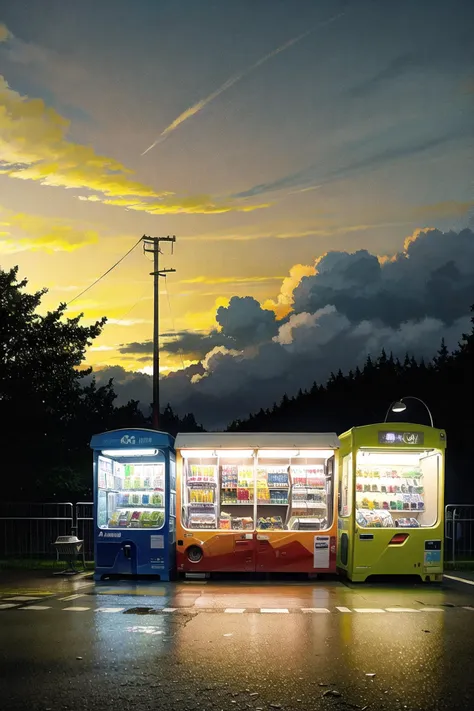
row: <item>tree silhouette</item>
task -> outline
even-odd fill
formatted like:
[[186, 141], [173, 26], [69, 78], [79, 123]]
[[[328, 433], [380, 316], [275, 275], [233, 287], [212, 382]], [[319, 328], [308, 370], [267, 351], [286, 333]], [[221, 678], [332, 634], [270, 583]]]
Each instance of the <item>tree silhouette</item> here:
[[[100, 334], [106, 322], [104, 318], [89, 326], [81, 325], [82, 315], [72, 318], [66, 318], [66, 305], [61, 303], [56, 310], [41, 314], [39, 309], [46, 290], [27, 293], [27, 279], [18, 281], [18, 267], [0, 273], [0, 420], [2, 424], [2, 498], [7, 501], [16, 499], [45, 501], [51, 498], [91, 497], [92, 490], [92, 459], [89, 444], [93, 433], [125, 427], [151, 427], [150, 421], [141, 411], [136, 400], [116, 408], [113, 381], [99, 387], [91, 377], [92, 369], [81, 367], [87, 349]], [[191, 414], [180, 420], [169, 407], [164, 414], [164, 428], [174, 434], [185, 426], [189, 431], [199, 427]]]

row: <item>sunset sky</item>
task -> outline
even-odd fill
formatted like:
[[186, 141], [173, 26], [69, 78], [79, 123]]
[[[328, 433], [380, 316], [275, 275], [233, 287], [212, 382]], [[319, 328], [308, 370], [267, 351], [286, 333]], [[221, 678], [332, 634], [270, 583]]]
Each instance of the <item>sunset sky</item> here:
[[[151, 0], [65, 3], [60, 0], [2, 0], [0, 11], [0, 261], [3, 269], [17, 264], [32, 288], [48, 287], [46, 308], [73, 298], [119, 259], [144, 234], [178, 236], [173, 256], [165, 245], [162, 266], [175, 268], [161, 294], [162, 366], [182, 371], [163, 381], [164, 394], [180, 412], [191, 408], [211, 426], [271, 402], [285, 392], [326, 377], [334, 367], [351, 367], [371, 350], [382, 347], [430, 353], [444, 334], [453, 346], [468, 321], [469, 306], [474, 300], [474, 52], [472, 40], [474, 5], [470, 0], [338, 0]], [[148, 398], [149, 379], [136, 371], [151, 372], [152, 300], [151, 266], [139, 247], [110, 275], [69, 307], [71, 316], [83, 311], [88, 322], [105, 315], [110, 321], [86, 358], [102, 376], [115, 375], [123, 397]]]

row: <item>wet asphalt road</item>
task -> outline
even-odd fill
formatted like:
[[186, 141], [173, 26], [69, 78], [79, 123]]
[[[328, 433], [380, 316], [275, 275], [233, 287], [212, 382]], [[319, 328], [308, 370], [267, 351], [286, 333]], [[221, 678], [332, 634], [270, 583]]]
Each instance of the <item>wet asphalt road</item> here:
[[338, 581], [299, 583], [208, 582], [169, 584], [95, 584], [85, 579], [53, 583], [48, 579], [20, 583], [3, 578], [0, 582], [0, 706], [1, 710], [90, 709], [98, 710], [151, 709], [194, 711], [298, 710], [327, 710], [470, 709], [474, 707], [474, 587], [449, 581], [443, 587], [420, 585], [366, 585], [349, 587]]

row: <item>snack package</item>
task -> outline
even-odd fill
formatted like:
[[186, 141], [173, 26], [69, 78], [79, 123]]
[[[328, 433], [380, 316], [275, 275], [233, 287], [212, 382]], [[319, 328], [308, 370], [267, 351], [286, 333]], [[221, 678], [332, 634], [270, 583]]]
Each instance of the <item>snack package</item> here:
[[226, 513], [222, 511], [220, 516], [219, 523], [219, 528], [221, 529], [230, 530], [231, 528], [231, 514]]
[[109, 520], [108, 526], [111, 527], [116, 527], [119, 525], [120, 511], [114, 511], [111, 516]]
[[130, 511], [122, 511], [119, 516], [118, 525], [120, 527], [128, 527], [130, 520], [132, 515]]
[[137, 511], [133, 511], [129, 524], [131, 528], [132, 527], [136, 528], [140, 526], [141, 512]]
[[152, 518], [152, 512], [148, 511], [143, 511], [140, 519], [140, 523], [141, 527], [149, 527], [152, 525], [152, 521], [151, 516]]
[[411, 518], [402, 518], [398, 519], [395, 523], [396, 527], [411, 528], [415, 528], [420, 527], [420, 525], [418, 521], [414, 518], [410, 517]]
[[150, 524], [152, 527], [161, 528], [164, 522], [164, 513], [161, 511], [152, 511], [150, 517]]
[[364, 511], [361, 515], [361, 519], [365, 519], [365, 523], [359, 523], [360, 526], [371, 528], [393, 527], [394, 525], [393, 519], [389, 511], [381, 509], [376, 509], [378, 510]]

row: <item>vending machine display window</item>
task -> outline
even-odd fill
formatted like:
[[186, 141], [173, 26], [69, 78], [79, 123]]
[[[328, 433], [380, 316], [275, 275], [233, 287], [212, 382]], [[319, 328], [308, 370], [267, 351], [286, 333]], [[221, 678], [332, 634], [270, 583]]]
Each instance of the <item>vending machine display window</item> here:
[[98, 459], [98, 495], [97, 508], [98, 526], [103, 529], [123, 529], [138, 528], [161, 529], [165, 522], [165, 464], [163, 456], [163, 461], [150, 463], [133, 461], [119, 461], [100, 455]]
[[286, 453], [282, 452], [280, 457], [275, 453], [262, 451], [258, 453], [256, 469], [257, 502], [256, 509], [256, 530], [303, 530], [316, 531], [328, 529], [333, 521], [332, 494], [333, 489], [332, 474], [328, 467], [327, 458], [329, 453], [314, 451], [307, 457], [304, 452]]
[[201, 452], [195, 457], [185, 458], [184, 463], [184, 475], [182, 481], [182, 519], [186, 527], [190, 529], [213, 529], [217, 528], [218, 504], [218, 488], [219, 484], [217, 456], [212, 453]]
[[437, 523], [438, 512], [440, 455], [436, 452], [417, 452], [411, 451], [401, 452], [358, 450], [356, 462], [356, 521], [360, 527], [407, 528], [432, 527]]
[[339, 514], [343, 517], [349, 517], [352, 513], [353, 480], [352, 469], [352, 454], [348, 454], [343, 457], [342, 464], [342, 473], [340, 497]]
[[244, 531], [285, 530], [299, 530], [320, 531], [331, 527], [333, 519], [333, 472], [327, 461], [333, 455], [332, 451], [311, 451], [311, 457], [297, 451], [243, 451], [236, 452], [188, 452], [183, 460], [182, 521], [187, 529], [212, 529]]

